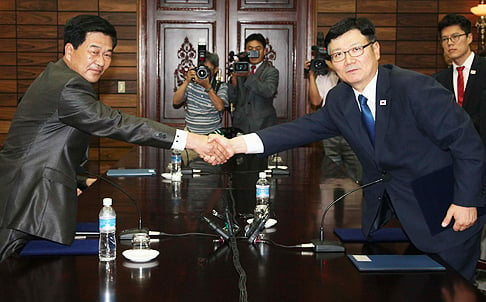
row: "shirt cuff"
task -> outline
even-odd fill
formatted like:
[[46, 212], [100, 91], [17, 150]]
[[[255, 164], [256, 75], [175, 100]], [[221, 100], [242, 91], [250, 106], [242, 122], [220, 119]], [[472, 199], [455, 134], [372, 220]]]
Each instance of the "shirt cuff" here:
[[186, 145], [188, 134], [188, 133], [189, 132], [178, 129], [176, 129], [176, 132], [175, 136], [171, 149], [176, 150], [184, 150]]
[[264, 151], [264, 146], [262, 141], [260, 137], [255, 133], [252, 133], [242, 136], [246, 144], [247, 148], [246, 154], [250, 154], [263, 153]]

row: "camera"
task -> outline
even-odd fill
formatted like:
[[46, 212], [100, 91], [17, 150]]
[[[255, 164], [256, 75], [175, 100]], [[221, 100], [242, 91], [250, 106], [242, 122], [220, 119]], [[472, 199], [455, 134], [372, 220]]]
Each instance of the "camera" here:
[[310, 47], [314, 54], [314, 59], [311, 60], [310, 65], [310, 70], [311, 70], [319, 74], [324, 74], [326, 73], [328, 68], [325, 61], [329, 59], [328, 52], [327, 54], [327, 50], [325, 47], [313, 45], [315, 46]]
[[200, 79], [205, 79], [209, 77], [210, 71], [208, 67], [204, 65], [206, 58], [206, 54], [207, 52], [205, 43], [201, 42], [198, 45], [198, 54], [197, 67], [195, 68], [197, 77]]
[[[257, 50], [251, 50], [247, 52], [241, 52], [237, 54], [234, 53], [234, 51], [230, 51], [228, 59], [231, 64], [230, 64], [229, 68], [229, 72], [242, 73], [246, 73], [250, 71], [249, 65], [249, 59], [252, 58], [257, 58], [260, 56], [260, 52]], [[235, 56], [239, 60], [235, 62]]]

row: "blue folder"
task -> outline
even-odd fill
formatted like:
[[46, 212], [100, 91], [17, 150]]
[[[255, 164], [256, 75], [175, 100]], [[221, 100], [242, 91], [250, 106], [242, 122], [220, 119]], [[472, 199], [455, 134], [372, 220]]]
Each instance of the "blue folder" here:
[[334, 232], [341, 241], [342, 242], [353, 242], [357, 243], [372, 242], [408, 242], [409, 239], [401, 228], [383, 228], [376, 231], [372, 233], [368, 239], [367, 239], [360, 228], [335, 228]]
[[346, 255], [360, 272], [408, 271], [441, 271], [445, 270], [445, 267], [434, 260], [427, 255]]
[[98, 254], [98, 239], [75, 239], [71, 245], [65, 245], [46, 240], [32, 240], [28, 242], [20, 254], [22, 256], [54, 255], [94, 255]]
[[[32, 240], [27, 243], [20, 254], [22, 256], [54, 255], [94, 255], [98, 254], [98, 238], [88, 238], [86, 239], [75, 239], [71, 245], [65, 245], [47, 240]], [[76, 227], [76, 235], [96, 235], [98, 232], [98, 223], [78, 223]]]

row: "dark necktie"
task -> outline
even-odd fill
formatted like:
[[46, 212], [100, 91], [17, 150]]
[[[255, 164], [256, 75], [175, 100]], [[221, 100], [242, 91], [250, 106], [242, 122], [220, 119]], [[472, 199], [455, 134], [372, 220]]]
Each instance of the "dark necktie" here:
[[358, 100], [360, 104], [361, 108], [361, 118], [364, 125], [367, 131], [371, 141], [374, 146], [375, 128], [375, 122], [373, 116], [369, 107], [367, 104], [367, 98], [361, 94], [358, 96]]
[[463, 102], [464, 94], [464, 80], [463, 71], [465, 67], [463, 66], [456, 68], [458, 72], [457, 85], [457, 96], [458, 100], [457, 100], [459, 105], [462, 106]]
[[251, 68], [251, 74], [255, 74], [256, 65], [252, 65]]

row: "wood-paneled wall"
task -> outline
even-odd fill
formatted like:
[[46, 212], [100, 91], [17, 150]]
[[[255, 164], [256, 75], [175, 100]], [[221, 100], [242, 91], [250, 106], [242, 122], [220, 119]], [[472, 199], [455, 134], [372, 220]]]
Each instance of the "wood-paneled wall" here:
[[[45, 67], [47, 63], [61, 57], [63, 48], [62, 33], [63, 25], [68, 18], [81, 13], [96, 14], [107, 19], [115, 25], [118, 31], [119, 43], [111, 66], [96, 87], [99, 92], [101, 101], [111, 106], [131, 114], [139, 114], [141, 110], [137, 93], [137, 34], [137, 0], [0, 0], [0, 146], [2, 145], [14, 114], [17, 102], [33, 80]], [[326, 33], [329, 27], [342, 18], [352, 16], [365, 16], [371, 19], [377, 27], [377, 32], [382, 48], [382, 63], [391, 63], [425, 73], [430, 74], [445, 67], [440, 46], [437, 41], [436, 24], [446, 13], [460, 13], [465, 15], [475, 24], [477, 19], [469, 11], [470, 7], [475, 6], [479, 1], [471, 0], [316, 0], [316, 30]], [[90, 171], [102, 173], [126, 153], [131, 145], [108, 139], [93, 138], [90, 150]], [[117, 93], [118, 81], [124, 81], [126, 85], [126, 94]], [[477, 47], [477, 33], [474, 27], [474, 48]]]
[[[45, 67], [48, 62], [55, 61], [63, 55], [63, 25], [70, 18], [79, 14], [90, 14], [99, 15], [107, 19], [116, 27], [118, 34], [118, 45], [115, 49], [115, 54], [111, 66], [95, 87], [99, 93], [101, 101], [115, 108], [131, 114], [138, 114], [137, 81], [137, 0], [1, 0], [0, 7], [0, 145], [2, 145], [14, 114], [18, 99], [23, 95], [30, 84]], [[132, 145], [109, 139], [92, 138], [89, 156], [89, 170], [96, 173], [103, 172], [121, 157]], [[118, 93], [118, 81], [124, 81], [126, 86], [125, 93]]]
[[472, 31], [474, 36], [473, 49], [477, 49], [477, 31], [474, 25], [478, 17], [470, 13], [470, 8], [478, 4], [479, 0], [343, 0], [339, 1], [327, 0], [317, 0], [317, 31], [322, 31], [325, 35], [330, 27], [339, 20], [346, 17], [367, 17], [376, 25], [377, 35], [381, 45], [381, 63], [388, 63], [395, 64], [401, 67], [415, 70], [427, 74], [431, 74], [445, 67], [441, 46], [438, 42], [437, 24], [442, 17], [449, 13], [461, 14], [467, 17], [473, 25]]

